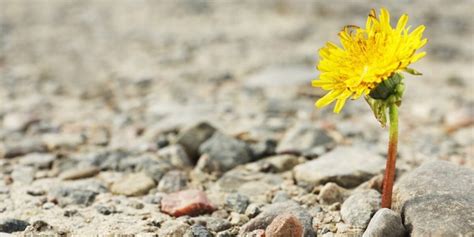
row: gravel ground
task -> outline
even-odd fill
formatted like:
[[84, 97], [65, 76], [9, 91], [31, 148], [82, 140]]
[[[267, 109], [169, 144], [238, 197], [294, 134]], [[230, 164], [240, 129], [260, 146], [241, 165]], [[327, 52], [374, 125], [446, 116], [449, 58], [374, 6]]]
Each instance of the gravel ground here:
[[[288, 236], [287, 229], [295, 236], [362, 236], [398, 236], [405, 233], [415, 236], [471, 236], [474, 225], [474, 139], [473, 2], [468, 0], [419, 2], [325, 1], [122, 1], [0, 0], [0, 233], [75, 235], [113, 234], [145, 234], [159, 236]], [[388, 131], [380, 126], [363, 100], [349, 102], [339, 116], [328, 109], [316, 110], [313, 102], [325, 93], [310, 86], [310, 80], [316, 77], [317, 50], [328, 40], [336, 41], [338, 31], [346, 24], [363, 24], [370, 9], [385, 6], [397, 17], [403, 12], [409, 13], [411, 25], [426, 24], [427, 56], [413, 66], [425, 75], [418, 77], [407, 76], [405, 100], [400, 110], [400, 138], [394, 211], [380, 209], [380, 186], [385, 160]], [[384, 232], [383, 225], [396, 231]]]

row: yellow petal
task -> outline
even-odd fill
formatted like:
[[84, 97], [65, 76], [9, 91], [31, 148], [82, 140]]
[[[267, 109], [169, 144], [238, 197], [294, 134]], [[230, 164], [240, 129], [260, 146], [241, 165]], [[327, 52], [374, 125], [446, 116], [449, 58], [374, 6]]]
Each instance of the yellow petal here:
[[412, 57], [411, 62], [415, 62], [417, 61], [426, 55], [426, 52], [423, 52], [416, 54]]
[[339, 113], [342, 109], [348, 97], [349, 98], [352, 94], [352, 92], [348, 90], [345, 90], [337, 99], [336, 106], [335, 104], [334, 111], [335, 113]]
[[327, 94], [321, 98], [316, 102], [316, 107], [320, 108], [326, 106], [334, 101], [343, 91], [341, 90], [334, 90], [332, 91], [331, 91]]
[[406, 25], [408, 21], [408, 16], [405, 14], [403, 14], [400, 18], [397, 24], [396, 29], [397, 31], [401, 31]]

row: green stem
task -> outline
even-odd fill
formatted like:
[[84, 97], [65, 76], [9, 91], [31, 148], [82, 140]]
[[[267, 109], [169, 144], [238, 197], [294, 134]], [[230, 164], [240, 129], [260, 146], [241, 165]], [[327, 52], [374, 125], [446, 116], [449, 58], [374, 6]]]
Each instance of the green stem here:
[[389, 103], [389, 115], [390, 123], [389, 136], [388, 155], [386, 163], [386, 167], [385, 172], [383, 183], [382, 202], [382, 208], [391, 208], [392, 198], [392, 193], [395, 175], [396, 167], [397, 146], [398, 142], [398, 106], [394, 103]]

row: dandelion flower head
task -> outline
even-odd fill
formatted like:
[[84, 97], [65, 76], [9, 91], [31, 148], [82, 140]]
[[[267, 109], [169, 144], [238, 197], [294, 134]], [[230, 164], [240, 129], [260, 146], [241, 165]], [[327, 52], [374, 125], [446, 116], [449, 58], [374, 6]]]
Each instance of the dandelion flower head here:
[[406, 27], [409, 17], [405, 14], [400, 17], [395, 28], [391, 26], [389, 13], [386, 9], [382, 8], [378, 19], [373, 8], [367, 19], [365, 28], [350, 25], [345, 27], [339, 34], [342, 47], [329, 42], [319, 51], [320, 61], [317, 68], [320, 72], [319, 80], [312, 80], [312, 86], [321, 88], [329, 92], [315, 103], [318, 108], [326, 106], [336, 100], [334, 112], [339, 113], [348, 98], [356, 99], [366, 95], [380, 83], [400, 71], [414, 71], [407, 67], [425, 56], [426, 52], [416, 53], [416, 51], [427, 43], [427, 39], [421, 38], [425, 28], [422, 24], [409, 33], [411, 26]]

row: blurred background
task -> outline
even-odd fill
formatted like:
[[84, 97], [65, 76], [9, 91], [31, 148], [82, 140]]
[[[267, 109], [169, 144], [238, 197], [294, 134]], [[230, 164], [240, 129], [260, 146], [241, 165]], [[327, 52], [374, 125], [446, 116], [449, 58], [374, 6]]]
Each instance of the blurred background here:
[[314, 66], [318, 63], [317, 51], [327, 41], [337, 42], [337, 33], [346, 24], [363, 25], [371, 8], [387, 7], [390, 11], [394, 23], [403, 12], [410, 16], [409, 23], [414, 26], [426, 24], [425, 36], [430, 40], [426, 47], [427, 57], [412, 66], [424, 74], [420, 77], [406, 76], [407, 92], [401, 111], [401, 156], [414, 161], [435, 157], [472, 165], [473, 143], [473, 44], [474, 4], [471, 0], [433, 1], [372, 1], [368, 0], [336, 1], [214, 1], [188, 0], [179, 1], [123, 0], [73, 1], [61, 0], [0, 0], [0, 100], [1, 142], [8, 143], [48, 133], [81, 133], [88, 143], [102, 136], [108, 146], [135, 149], [153, 149], [159, 136], [169, 131], [175, 131], [187, 124], [202, 120], [210, 121], [227, 133], [237, 135], [245, 134], [246, 139], [257, 140], [270, 138], [278, 140], [286, 129], [301, 121], [307, 121], [327, 128], [340, 138], [340, 142], [358, 145], [385, 152], [386, 133], [380, 127], [363, 100], [349, 102], [341, 115], [332, 115], [332, 108], [316, 109], [313, 102], [325, 93], [310, 86], [310, 82], [319, 75]]

